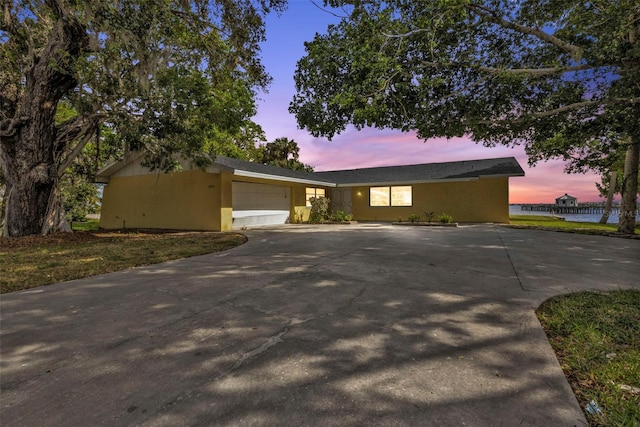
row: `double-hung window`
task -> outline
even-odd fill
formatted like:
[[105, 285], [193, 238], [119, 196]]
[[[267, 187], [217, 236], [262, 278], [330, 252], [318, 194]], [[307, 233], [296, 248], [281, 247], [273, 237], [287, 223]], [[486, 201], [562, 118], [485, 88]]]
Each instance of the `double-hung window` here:
[[306, 206], [311, 208], [311, 204], [310, 199], [313, 197], [326, 197], [326, 190], [322, 188], [308, 187], [306, 189]]

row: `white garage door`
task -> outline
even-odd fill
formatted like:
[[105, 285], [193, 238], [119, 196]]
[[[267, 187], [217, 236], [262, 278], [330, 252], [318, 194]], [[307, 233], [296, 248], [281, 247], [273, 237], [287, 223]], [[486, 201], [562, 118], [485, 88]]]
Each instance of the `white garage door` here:
[[291, 191], [289, 187], [285, 186], [240, 182], [232, 182], [232, 191], [233, 227], [237, 228], [262, 225], [274, 225], [286, 223], [289, 217], [291, 198]]

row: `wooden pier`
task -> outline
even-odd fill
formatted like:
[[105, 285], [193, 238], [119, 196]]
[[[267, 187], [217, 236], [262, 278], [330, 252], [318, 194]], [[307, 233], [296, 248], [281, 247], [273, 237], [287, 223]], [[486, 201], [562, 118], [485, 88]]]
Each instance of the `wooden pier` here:
[[[549, 212], [555, 214], [603, 214], [605, 209], [604, 204], [596, 203], [591, 204], [584, 204], [577, 206], [558, 206], [554, 204], [521, 204], [521, 210], [524, 211]], [[611, 211], [613, 213], [617, 213], [619, 210], [619, 205], [613, 205]]]

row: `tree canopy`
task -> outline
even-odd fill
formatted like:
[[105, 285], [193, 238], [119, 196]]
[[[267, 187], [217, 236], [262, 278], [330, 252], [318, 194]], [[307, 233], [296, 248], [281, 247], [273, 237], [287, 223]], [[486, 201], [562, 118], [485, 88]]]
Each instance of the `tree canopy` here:
[[[202, 154], [231, 153], [252, 142], [263, 131], [249, 119], [255, 114], [254, 91], [268, 86], [269, 78], [259, 59], [259, 43], [264, 40], [264, 16], [270, 12], [283, 10], [285, 0], [123, 0], [80, 2], [73, 0], [2, 0], [0, 24], [0, 159], [6, 186], [4, 233], [13, 236], [53, 231], [63, 228], [63, 209], [60, 201], [59, 180], [101, 125], [110, 128], [111, 141], [122, 149], [143, 149], [147, 155], [147, 165], [169, 171], [178, 157], [191, 158], [198, 166], [209, 162], [211, 157]], [[58, 124], [55, 119], [62, 100], [76, 113]]]
[[276, 166], [293, 170], [306, 171], [313, 171], [312, 167], [303, 163], [299, 160], [299, 148], [297, 144], [294, 140], [284, 137], [280, 137], [271, 142], [257, 146], [256, 160], [261, 163]]
[[[621, 153], [627, 152], [632, 170], [625, 175], [630, 182], [625, 208], [631, 220], [635, 221], [638, 158], [640, 135], [640, 5], [637, 0], [602, 1], [550, 0], [391, 0], [387, 1], [329, 0], [325, 4], [345, 9], [345, 15], [339, 24], [330, 26], [326, 33], [305, 44], [307, 55], [298, 62], [295, 78], [297, 92], [290, 106], [300, 125], [316, 136], [332, 137], [350, 124], [359, 129], [368, 126], [417, 132], [419, 138], [467, 136], [486, 145], [523, 145], [531, 163], [552, 158], [565, 159], [571, 172], [590, 168], [609, 170]], [[625, 231], [633, 230], [633, 224], [625, 224]]]

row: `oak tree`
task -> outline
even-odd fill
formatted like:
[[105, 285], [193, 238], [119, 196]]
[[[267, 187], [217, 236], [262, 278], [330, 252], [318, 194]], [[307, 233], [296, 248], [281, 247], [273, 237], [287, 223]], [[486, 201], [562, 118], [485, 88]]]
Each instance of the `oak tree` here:
[[[359, 129], [368, 126], [417, 132], [419, 138], [467, 136], [486, 145], [523, 145], [532, 163], [552, 158], [569, 160], [568, 168], [576, 172], [599, 162], [603, 165], [622, 153], [627, 157], [619, 231], [634, 233], [636, 211], [638, 158], [640, 151], [640, 4], [637, 0], [602, 1], [552, 0], [326, 0], [324, 4], [345, 10], [341, 21], [305, 44], [307, 54], [298, 63], [295, 78], [297, 92], [290, 106], [299, 123], [314, 135], [331, 137], [352, 125]], [[629, 140], [617, 138], [610, 138], [611, 134], [628, 136]]]
[[[273, 10], [282, 10], [285, 0], [112, 0], [94, 1], [58, 0], [0, 0], [0, 158], [5, 184], [3, 233], [12, 237], [67, 229], [59, 185], [60, 179], [101, 126], [109, 126], [126, 149], [140, 149], [147, 152], [147, 165], [167, 170], [173, 167], [177, 157], [189, 158], [199, 165], [211, 161], [211, 156], [224, 141], [241, 143], [257, 131], [248, 118], [255, 112], [254, 91], [268, 84], [269, 78], [259, 60], [259, 44], [264, 38], [264, 15]], [[77, 113], [61, 123], [56, 123], [55, 116], [61, 101], [68, 102]]]
[[309, 165], [302, 163], [299, 159], [299, 147], [294, 140], [285, 137], [281, 137], [265, 144], [261, 144], [257, 147], [256, 160], [261, 163], [276, 166], [293, 170], [312, 172], [313, 168]]

